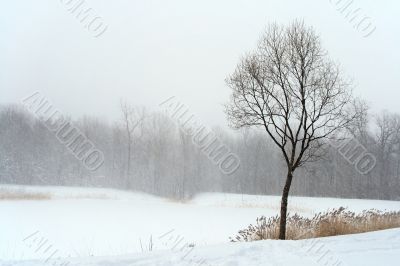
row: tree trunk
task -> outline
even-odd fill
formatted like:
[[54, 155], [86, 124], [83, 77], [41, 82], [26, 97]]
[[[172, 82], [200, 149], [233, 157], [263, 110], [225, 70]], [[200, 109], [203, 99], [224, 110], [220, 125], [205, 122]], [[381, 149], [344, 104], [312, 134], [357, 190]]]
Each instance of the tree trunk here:
[[289, 168], [287, 175], [286, 182], [283, 190], [281, 204], [280, 222], [279, 235], [279, 239], [281, 240], [285, 240], [286, 238], [286, 226], [287, 212], [288, 198], [291, 185], [293, 176], [293, 171]]

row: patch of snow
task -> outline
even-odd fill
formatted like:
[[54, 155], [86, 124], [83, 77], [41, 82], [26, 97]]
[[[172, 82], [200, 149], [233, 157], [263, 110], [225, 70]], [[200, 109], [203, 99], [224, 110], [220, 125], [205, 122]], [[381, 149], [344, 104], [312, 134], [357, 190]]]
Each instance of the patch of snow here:
[[[180, 255], [170, 251], [172, 241], [161, 237], [168, 232], [173, 231], [173, 239], [180, 238], [182, 243], [195, 247], [194, 252], [200, 257], [204, 256], [217, 265], [291, 265], [286, 263], [298, 261], [301, 256], [298, 244], [302, 241], [266, 241], [255, 243], [229, 243], [229, 238], [261, 216], [273, 216], [279, 213], [280, 196], [262, 196], [216, 193], [200, 194], [192, 200], [184, 203], [176, 202], [146, 194], [98, 188], [34, 187], [1, 185], [0, 190], [51, 193], [51, 200], [0, 200], [0, 212], [2, 216], [0, 220], [0, 265], [40, 265], [30, 260], [41, 260], [49, 254], [44, 254], [37, 244], [42, 241], [58, 250], [57, 256], [64, 258], [71, 257], [72, 265], [188, 265], [178, 259]], [[323, 239], [324, 243], [352, 266], [352, 258], [357, 257], [363, 261], [363, 252], [371, 254], [371, 260], [376, 262], [385, 255], [395, 256], [393, 250], [398, 251], [399, 229], [369, 234]], [[381, 210], [400, 210], [400, 202], [390, 201], [321, 198], [292, 197], [290, 201], [291, 211], [310, 216], [317, 212], [344, 206], [356, 212], [373, 208]], [[25, 239], [36, 232], [36, 242], [32, 242], [33, 238]], [[152, 253], [146, 254], [152, 241]], [[30, 262], [11, 264], [24, 259]], [[269, 258], [272, 264], [265, 264], [265, 258]], [[373, 243], [381, 246], [373, 250]], [[353, 252], [347, 256], [347, 250]], [[137, 254], [129, 257], [125, 254]]]

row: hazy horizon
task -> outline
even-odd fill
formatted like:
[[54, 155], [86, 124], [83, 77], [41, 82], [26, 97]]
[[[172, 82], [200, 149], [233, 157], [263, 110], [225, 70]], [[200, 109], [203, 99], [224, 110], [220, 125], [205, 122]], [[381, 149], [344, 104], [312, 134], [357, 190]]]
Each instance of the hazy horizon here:
[[361, 9], [360, 13], [369, 17], [376, 29], [371, 36], [364, 38], [346, 19], [329, 0], [321, 1], [311, 0], [301, 3], [294, 1], [234, 1], [205, 2], [169, 1], [112, 1], [85, 1], [86, 5], [94, 9], [108, 26], [107, 32], [95, 39], [65, 7], [64, 1], [43, 1], [39, 2], [19, 1], [7, 2], [0, 12], [0, 28], [3, 40], [0, 44], [2, 54], [0, 80], [1, 96], [0, 103], [18, 103], [25, 97], [36, 91], [43, 93], [62, 111], [75, 117], [82, 115], [92, 115], [113, 120], [120, 119], [119, 100], [123, 99], [135, 105], [140, 105], [156, 110], [159, 103], [171, 96], [179, 98], [193, 113], [210, 126], [217, 125], [226, 126], [227, 122], [222, 105], [228, 101], [230, 92], [224, 80], [233, 71], [241, 56], [254, 49], [258, 40], [266, 25], [271, 22], [288, 23], [295, 18], [303, 18], [306, 24], [314, 27], [321, 38], [323, 44], [334, 60], [340, 63], [346, 75], [354, 79], [355, 93], [367, 101], [375, 112], [384, 109], [400, 113], [397, 97], [400, 80], [398, 63], [400, 58], [396, 45], [400, 39], [396, 22], [400, 7], [394, 0], [381, 3], [373, 1], [354, 1], [353, 6]]

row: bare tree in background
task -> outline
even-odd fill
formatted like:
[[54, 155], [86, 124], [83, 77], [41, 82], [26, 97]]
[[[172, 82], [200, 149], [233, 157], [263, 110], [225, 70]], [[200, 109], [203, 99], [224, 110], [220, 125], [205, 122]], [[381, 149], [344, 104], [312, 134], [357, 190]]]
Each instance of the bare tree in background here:
[[370, 121], [369, 109], [371, 108], [369, 106], [364, 100], [358, 99], [353, 102], [353, 104], [354, 112], [357, 113], [357, 117], [351, 121], [347, 127], [347, 131], [349, 132], [352, 137], [360, 141], [360, 143], [366, 146], [371, 142], [373, 142], [372, 136], [369, 135], [368, 128]]
[[355, 117], [350, 110], [349, 106], [352, 102], [351, 90], [348, 83], [342, 77], [337, 65], [329, 59], [326, 52], [321, 46], [319, 38], [312, 28], [307, 28], [303, 22], [296, 21], [286, 28], [275, 24], [268, 26], [260, 41], [256, 50], [243, 58], [232, 75], [227, 78], [227, 83], [232, 90], [231, 100], [226, 109], [231, 126], [236, 128], [258, 126], [264, 128], [267, 134], [279, 148], [284, 158], [287, 168], [287, 175], [282, 195], [280, 217], [280, 228], [279, 239], [285, 239], [288, 198], [294, 171], [305, 163], [319, 159], [323, 154], [325, 140], [341, 129], [345, 128]]
[[143, 135], [143, 121], [145, 118], [145, 111], [142, 109], [134, 107], [125, 102], [121, 101], [120, 105], [122, 113], [122, 121], [124, 129], [126, 135], [127, 147], [126, 170], [126, 185], [128, 189], [130, 186], [130, 180], [132, 149], [134, 145], [135, 138], [140, 139]]
[[187, 134], [181, 128], [177, 131], [179, 131], [179, 137], [182, 150], [181, 149], [182, 156], [181, 161], [182, 163], [181, 168], [181, 173], [178, 178], [178, 190], [177, 192], [179, 199], [184, 200], [186, 199], [187, 181], [189, 175], [188, 166], [191, 159], [190, 154], [190, 152], [191, 136]]
[[388, 189], [390, 185], [389, 182], [389, 178], [390, 171], [389, 166], [392, 155], [399, 149], [400, 139], [400, 116], [396, 114], [392, 114], [385, 111], [375, 117], [376, 121], [377, 130], [376, 139], [380, 164], [379, 171], [379, 185], [384, 188]]

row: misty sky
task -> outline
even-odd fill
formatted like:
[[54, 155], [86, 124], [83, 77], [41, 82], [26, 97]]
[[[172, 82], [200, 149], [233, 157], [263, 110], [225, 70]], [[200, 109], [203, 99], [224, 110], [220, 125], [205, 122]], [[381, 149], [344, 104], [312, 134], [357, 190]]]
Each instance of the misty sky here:
[[120, 118], [119, 102], [122, 97], [133, 104], [144, 105], [156, 111], [160, 102], [171, 96], [181, 99], [198, 118], [210, 125], [219, 124], [225, 126], [226, 121], [222, 105], [228, 101], [229, 91], [224, 80], [234, 69], [241, 56], [254, 48], [265, 26], [272, 21], [286, 23], [296, 18], [303, 18], [307, 25], [312, 25], [320, 35], [324, 46], [334, 60], [340, 62], [347, 75], [355, 79], [355, 93], [366, 99], [375, 111], [385, 109], [400, 113], [399, 97], [400, 81], [399, 23], [400, 1], [354, 1], [353, 8], [361, 8], [360, 14], [370, 17], [376, 30], [370, 37], [364, 38], [335, 7], [334, 2], [341, 0], [273, 1], [234, 1], [230, 0], [216, 1], [205, 0], [199, 1], [170, 1], [86, 0], [86, 5], [92, 7], [108, 26], [107, 32], [95, 39], [74, 16], [67, 11], [63, 1], [55, 0], [40, 1], [2, 0], [0, 12], [0, 103], [20, 102], [23, 98], [37, 90], [43, 93], [61, 110], [76, 117], [82, 114], [94, 115], [112, 120]]

